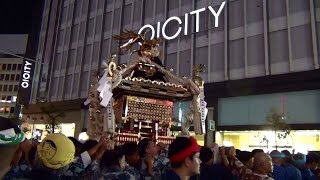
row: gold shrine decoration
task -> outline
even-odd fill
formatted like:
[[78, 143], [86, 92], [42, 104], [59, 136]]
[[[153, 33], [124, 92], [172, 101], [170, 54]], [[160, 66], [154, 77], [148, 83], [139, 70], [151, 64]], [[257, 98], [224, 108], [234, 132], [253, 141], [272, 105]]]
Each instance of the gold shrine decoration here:
[[125, 117], [130, 117], [140, 119], [144, 119], [154, 121], [159, 121], [161, 125], [162, 124], [168, 124], [171, 120], [172, 122], [173, 106], [173, 102], [171, 101], [156, 99], [148, 98], [133, 96], [126, 96], [126, 100]]

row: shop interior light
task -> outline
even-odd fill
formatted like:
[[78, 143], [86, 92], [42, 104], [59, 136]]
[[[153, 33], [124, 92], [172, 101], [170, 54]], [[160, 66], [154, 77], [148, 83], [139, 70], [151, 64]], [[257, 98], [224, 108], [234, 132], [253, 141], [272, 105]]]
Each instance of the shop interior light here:
[[83, 143], [89, 139], [89, 137], [87, 133], [88, 132], [83, 132], [79, 134], [78, 140]]
[[234, 145], [232, 142], [228, 141], [223, 141], [223, 146], [226, 147], [233, 147]]

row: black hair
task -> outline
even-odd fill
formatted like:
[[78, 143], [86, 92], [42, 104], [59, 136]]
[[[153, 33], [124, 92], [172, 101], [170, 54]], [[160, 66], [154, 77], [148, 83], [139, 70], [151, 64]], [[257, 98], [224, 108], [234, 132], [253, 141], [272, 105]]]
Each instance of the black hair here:
[[13, 128], [16, 134], [21, 133], [21, 130], [19, 128], [17, 123], [13, 122], [14, 121], [8, 118], [2, 117], [0, 115], [0, 131], [8, 129]]
[[94, 147], [94, 146], [98, 144], [99, 143], [95, 140], [89, 140], [91, 139], [88, 140], [82, 145], [80, 153], [87, 151]]
[[80, 143], [76, 138], [70, 136], [70, 137], [67, 138], [70, 139], [73, 143], [75, 147], [83, 146], [82, 145], [81, 141]]
[[[188, 139], [190, 138], [184, 137], [177, 137], [169, 146], [168, 156], [169, 158], [173, 156], [187, 148], [192, 145], [192, 142]], [[171, 162], [171, 167], [174, 168], [178, 168], [182, 166], [183, 162], [183, 161], [181, 162]], [[192, 157], [195, 154], [192, 154], [191, 159]]]
[[240, 151], [237, 156], [238, 160], [239, 160], [243, 163], [248, 162], [252, 157], [253, 159], [253, 153], [248, 151]]
[[235, 148], [236, 154], [236, 156], [239, 155], [239, 154], [241, 151], [242, 150], [236, 149]]
[[124, 155], [122, 150], [120, 149], [116, 150], [112, 150], [106, 151], [105, 152], [102, 157], [100, 163], [100, 168], [102, 169], [107, 168], [113, 166], [119, 166], [119, 162]]
[[281, 153], [283, 153], [286, 157], [290, 157], [291, 155], [291, 153], [287, 150], [282, 150]]
[[265, 152], [261, 149], [256, 149], [252, 150], [253, 157], [255, 154], [262, 152], [263, 153]]
[[202, 147], [200, 151], [200, 159], [202, 163], [201, 164], [201, 165], [205, 165], [211, 158], [212, 160], [213, 154], [213, 153], [210, 148], [206, 147]]
[[149, 144], [152, 142], [151, 139], [147, 138], [145, 138], [141, 140], [138, 144], [139, 151], [140, 157], [144, 157], [146, 154], [146, 150]]
[[140, 152], [139, 151], [138, 145], [134, 142], [128, 142], [126, 143], [122, 146], [124, 154], [127, 156], [130, 156], [136, 153], [136, 152]]
[[309, 164], [315, 162], [315, 163], [319, 163], [320, 159], [320, 156], [317, 154], [313, 152], [309, 152], [306, 157], [306, 163]]

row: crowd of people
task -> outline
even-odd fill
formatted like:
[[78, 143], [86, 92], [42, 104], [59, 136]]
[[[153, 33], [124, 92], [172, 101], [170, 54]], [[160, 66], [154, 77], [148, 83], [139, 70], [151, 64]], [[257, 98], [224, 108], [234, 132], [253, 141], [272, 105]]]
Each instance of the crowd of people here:
[[[0, 129], [0, 151], [2, 164], [5, 163], [6, 159], [10, 159], [10, 164], [9, 168], [2, 165], [0, 172], [6, 171], [1, 179], [91, 179], [124, 180], [156, 179], [167, 180], [205, 180], [209, 179], [232, 180], [242, 179], [247, 180], [295, 180], [318, 179], [320, 176], [318, 165], [320, 158], [318, 154], [310, 152], [306, 155], [300, 153], [296, 154], [292, 154], [286, 150], [280, 152], [275, 150], [269, 153], [264, 152], [263, 150], [257, 149], [251, 152], [237, 150], [233, 147], [220, 147], [214, 143], [206, 147], [201, 147], [193, 137], [178, 137], [168, 146], [161, 143], [157, 144], [150, 139], [146, 138], [142, 139], [139, 143], [129, 142], [117, 147], [111, 137], [102, 136], [99, 141], [91, 140], [82, 143], [71, 137], [67, 137], [62, 134], [50, 134], [40, 142], [26, 139], [23, 133], [17, 128], [10, 128], [4, 130]], [[18, 146], [13, 149], [14, 145]]]

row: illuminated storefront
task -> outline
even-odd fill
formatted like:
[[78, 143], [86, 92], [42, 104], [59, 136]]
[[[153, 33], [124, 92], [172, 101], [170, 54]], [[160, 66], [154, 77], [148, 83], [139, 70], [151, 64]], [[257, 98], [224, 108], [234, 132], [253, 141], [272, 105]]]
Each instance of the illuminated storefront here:
[[269, 152], [275, 149], [277, 144], [277, 150], [283, 150], [285, 149], [291, 152], [298, 152], [305, 153], [308, 151], [320, 151], [320, 141], [319, 143], [320, 130], [291, 130], [290, 135], [283, 139], [275, 139], [275, 135], [273, 131], [221, 131], [216, 133], [216, 140], [220, 145], [225, 141], [233, 142], [235, 148], [243, 150], [263, 149], [265, 152]]
[[[300, 152], [305, 153], [309, 151], [320, 151], [320, 144], [319, 140], [320, 132], [319, 128], [320, 116], [319, 106], [320, 90], [309, 90], [307, 91], [298, 91], [278, 93], [231, 97], [223, 98], [219, 98], [215, 114], [217, 126], [216, 125], [217, 130], [215, 133], [215, 141], [219, 144], [223, 144], [223, 142], [232, 142], [237, 149], [244, 150], [263, 149], [267, 152], [275, 149], [282, 150], [286, 149], [292, 152]], [[284, 118], [288, 127], [287, 131], [291, 133], [284, 137], [278, 137], [279, 133], [283, 135], [285, 131], [279, 131], [276, 137], [274, 130], [276, 126], [266, 121], [266, 117], [270, 112], [270, 108], [275, 108], [287, 116]]]
[[[29, 139], [31, 139], [31, 138], [39, 140], [39, 141], [43, 139], [47, 136], [48, 133], [47, 132], [46, 124], [32, 124], [28, 123], [30, 124], [24, 124], [22, 127], [23, 130], [25, 130], [26, 137]], [[59, 124], [55, 129], [56, 134], [57, 133], [61, 133], [68, 137], [74, 137], [75, 133], [75, 123], [61, 123], [63, 124]]]

